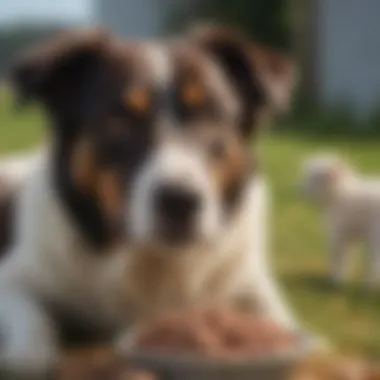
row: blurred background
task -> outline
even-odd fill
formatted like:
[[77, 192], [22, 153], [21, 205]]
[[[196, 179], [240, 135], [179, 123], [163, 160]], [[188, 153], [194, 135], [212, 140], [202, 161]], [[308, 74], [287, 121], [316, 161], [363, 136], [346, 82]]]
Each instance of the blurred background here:
[[274, 201], [273, 230], [273, 252], [275, 268], [290, 301], [307, 325], [331, 338], [345, 350], [356, 351], [380, 359], [380, 293], [367, 294], [358, 280], [365, 266], [364, 255], [358, 255], [353, 266], [353, 281], [339, 291], [330, 287], [327, 275], [327, 243], [322, 230], [320, 212], [312, 208], [301, 199], [297, 189], [299, 167], [307, 156], [322, 150], [336, 151], [347, 157], [363, 172], [380, 175], [380, 0], [67, 0], [63, 1], [41, 0], [0, 0], [0, 79], [3, 84], [0, 96], [0, 152], [4, 153], [25, 148], [37, 144], [43, 136], [43, 115], [35, 106], [20, 114], [15, 113], [6, 83], [7, 69], [18, 52], [65, 29], [86, 26], [104, 26], [123, 36], [162, 36], [181, 31], [195, 21], [215, 21], [240, 28], [257, 40], [291, 53], [297, 59], [300, 69], [301, 79], [292, 113], [272, 127], [259, 144], [265, 166], [273, 188]]

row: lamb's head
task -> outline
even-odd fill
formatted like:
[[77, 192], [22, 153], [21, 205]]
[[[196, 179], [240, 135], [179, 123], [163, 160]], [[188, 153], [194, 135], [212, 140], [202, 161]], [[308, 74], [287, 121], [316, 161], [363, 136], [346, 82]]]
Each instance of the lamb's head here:
[[353, 171], [349, 165], [341, 158], [335, 155], [325, 154], [312, 157], [305, 162], [301, 178], [301, 189], [305, 197], [312, 201], [319, 203], [324, 203], [329, 201], [336, 195], [344, 181], [353, 175]]

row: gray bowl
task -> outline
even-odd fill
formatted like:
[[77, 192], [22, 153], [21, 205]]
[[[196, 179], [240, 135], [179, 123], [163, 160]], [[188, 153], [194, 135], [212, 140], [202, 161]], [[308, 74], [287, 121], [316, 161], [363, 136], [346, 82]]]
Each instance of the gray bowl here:
[[287, 379], [296, 366], [311, 353], [313, 346], [312, 341], [306, 338], [302, 338], [294, 349], [267, 357], [251, 360], [228, 360], [210, 359], [194, 356], [179, 355], [177, 356], [155, 351], [138, 351], [130, 349], [124, 350], [124, 354], [127, 354], [129, 360], [138, 366], [156, 373], [162, 380], [273, 380], [283, 380]]

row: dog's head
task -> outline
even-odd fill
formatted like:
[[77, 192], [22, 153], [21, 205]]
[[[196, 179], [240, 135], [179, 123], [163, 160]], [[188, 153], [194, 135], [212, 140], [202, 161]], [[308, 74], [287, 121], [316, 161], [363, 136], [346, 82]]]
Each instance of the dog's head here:
[[58, 191], [88, 239], [93, 243], [103, 245], [117, 238], [127, 236], [130, 242], [165, 247], [183, 247], [210, 242], [218, 238], [233, 214], [251, 170], [250, 141], [262, 117], [272, 111], [280, 111], [287, 105], [292, 91], [294, 75], [294, 68], [291, 62], [282, 56], [252, 44], [234, 32], [213, 28], [204, 28], [192, 32], [179, 41], [161, 43], [151, 42], [121, 42], [102, 31], [74, 32], [59, 38], [26, 56], [16, 65], [13, 78], [16, 88], [23, 96], [37, 99], [44, 105], [52, 121], [55, 146], [55, 178]]

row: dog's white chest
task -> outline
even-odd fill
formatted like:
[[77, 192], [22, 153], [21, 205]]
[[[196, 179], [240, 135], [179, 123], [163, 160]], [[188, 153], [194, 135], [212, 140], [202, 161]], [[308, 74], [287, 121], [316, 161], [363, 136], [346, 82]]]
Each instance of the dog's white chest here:
[[229, 265], [209, 266], [208, 260], [191, 259], [173, 260], [154, 257], [139, 257], [131, 259], [127, 257], [123, 266], [117, 265], [119, 272], [117, 276], [110, 276], [110, 280], [118, 277], [118, 282], [110, 281], [110, 285], [113, 289], [105, 286], [105, 302], [126, 325], [137, 320], [148, 318], [157, 313], [173, 309], [185, 308], [221, 302], [229, 298], [236, 284], [241, 263], [234, 259]]

